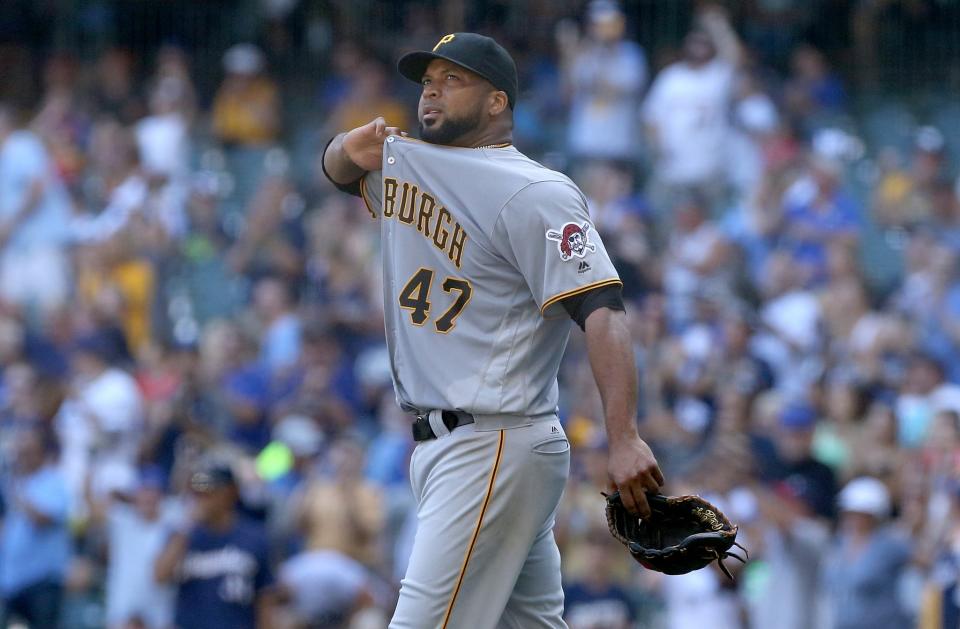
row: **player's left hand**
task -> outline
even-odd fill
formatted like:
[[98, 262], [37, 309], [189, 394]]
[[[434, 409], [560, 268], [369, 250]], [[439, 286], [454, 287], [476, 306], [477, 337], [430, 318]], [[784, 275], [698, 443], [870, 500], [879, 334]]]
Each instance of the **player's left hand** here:
[[646, 497], [646, 492], [659, 493], [660, 488], [664, 483], [664, 477], [650, 447], [638, 436], [631, 438], [611, 440], [609, 448], [608, 473], [613, 490], [619, 491], [623, 503], [628, 511], [642, 518], [648, 518], [651, 512]]
[[388, 126], [383, 117], [378, 117], [368, 123], [351, 130], [344, 137], [342, 145], [347, 156], [355, 165], [366, 171], [380, 170], [382, 166], [382, 154], [384, 141], [391, 135], [407, 135], [397, 127]]

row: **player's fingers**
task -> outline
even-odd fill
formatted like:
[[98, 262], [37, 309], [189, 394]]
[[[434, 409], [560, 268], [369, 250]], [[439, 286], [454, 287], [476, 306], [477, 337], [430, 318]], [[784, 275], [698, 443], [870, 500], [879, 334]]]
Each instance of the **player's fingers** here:
[[635, 481], [626, 484], [620, 485], [619, 490], [622, 502], [628, 511], [642, 518], [648, 517], [650, 513], [643, 489]]
[[637, 514], [637, 509], [636, 502], [628, 485], [624, 485], [622, 486], [618, 486], [616, 490], [619, 492], [620, 498], [622, 503], [629, 513]]
[[387, 136], [392, 135], [401, 135], [401, 131], [399, 127], [387, 127], [385, 132]]
[[378, 138], [383, 137], [386, 129], [386, 123], [384, 117], [378, 117], [373, 121], [374, 129], [375, 136]]
[[645, 474], [638, 479], [644, 492], [659, 493], [660, 483], [657, 482], [652, 474]]
[[645, 492], [640, 488], [634, 489], [631, 485], [630, 492], [634, 506], [634, 513], [642, 519], [650, 518], [651, 511], [647, 501]]
[[665, 483], [665, 479], [659, 466], [655, 466], [652, 472], [652, 476], [657, 483], [658, 487], [662, 487]]

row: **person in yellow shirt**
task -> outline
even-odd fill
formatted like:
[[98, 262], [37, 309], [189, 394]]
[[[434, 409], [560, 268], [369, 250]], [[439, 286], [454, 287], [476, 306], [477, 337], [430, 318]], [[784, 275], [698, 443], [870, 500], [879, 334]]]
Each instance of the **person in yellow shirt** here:
[[345, 97], [331, 113], [330, 119], [335, 129], [349, 129], [361, 126], [370, 120], [379, 116], [383, 117], [389, 125], [404, 129], [410, 128], [411, 124], [407, 106], [389, 93], [390, 85], [383, 64], [373, 59], [368, 59], [360, 64], [360, 68], [353, 77], [349, 90]]
[[280, 132], [280, 105], [277, 85], [265, 73], [265, 60], [262, 52], [253, 44], [237, 44], [229, 49], [224, 56], [225, 77], [215, 96], [212, 113], [213, 129], [216, 136], [226, 144], [236, 144], [248, 146], [263, 146], [275, 142]]
[[378, 489], [364, 479], [362, 474], [364, 455], [362, 448], [349, 438], [344, 438], [332, 444], [329, 455], [332, 472], [330, 478], [320, 477], [308, 481], [298, 509], [298, 519], [307, 550], [336, 550], [369, 567], [378, 567], [382, 557], [382, 538], [385, 522], [384, 503]]

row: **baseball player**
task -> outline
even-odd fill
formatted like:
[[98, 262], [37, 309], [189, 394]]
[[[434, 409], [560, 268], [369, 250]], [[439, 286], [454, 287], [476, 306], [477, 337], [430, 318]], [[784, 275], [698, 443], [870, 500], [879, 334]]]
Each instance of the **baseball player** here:
[[636, 369], [617, 274], [590, 220], [582, 192], [565, 176], [528, 159], [510, 143], [519, 82], [512, 57], [492, 39], [470, 32], [444, 35], [432, 50], [407, 53], [398, 62], [401, 75], [422, 85], [418, 114], [421, 139], [412, 139], [380, 118], [333, 138], [323, 153], [324, 172], [339, 188], [361, 196], [381, 229], [386, 333], [398, 403], [412, 414], [416, 446], [409, 464], [419, 526], [391, 625], [393, 629], [565, 627], [559, 553], [552, 534], [554, 515], [568, 475], [570, 447], [557, 416], [557, 373], [573, 319], [586, 333], [589, 358], [603, 400], [609, 444], [609, 477], [628, 509], [642, 516], [649, 513], [644, 491], [657, 491], [664, 481], [655, 458], [636, 430]]

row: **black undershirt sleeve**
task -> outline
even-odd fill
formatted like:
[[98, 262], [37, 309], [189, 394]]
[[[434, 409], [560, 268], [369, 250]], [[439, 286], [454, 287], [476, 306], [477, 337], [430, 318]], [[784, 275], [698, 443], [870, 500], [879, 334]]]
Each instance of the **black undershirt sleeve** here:
[[604, 307], [620, 311], [626, 311], [622, 298], [620, 285], [607, 285], [563, 299], [561, 302], [566, 311], [583, 331], [587, 317], [596, 310]]
[[333, 136], [327, 143], [324, 148], [321, 159], [321, 167], [324, 174], [331, 183], [338, 189], [343, 192], [350, 194], [354, 196], [361, 197], [361, 191], [360, 182], [362, 177], [351, 183], [347, 184], [342, 184], [337, 182], [332, 179], [326, 169], [323, 157], [332, 142], [336, 136]]

